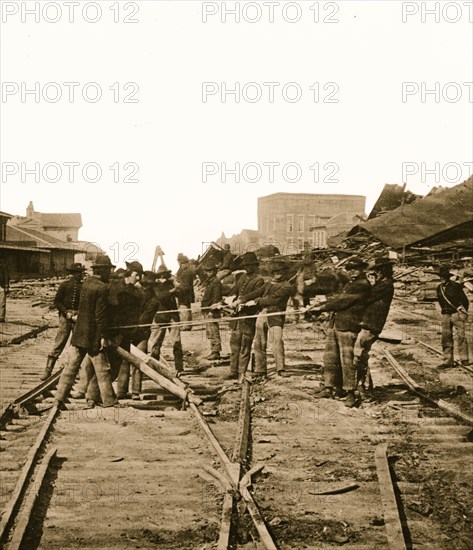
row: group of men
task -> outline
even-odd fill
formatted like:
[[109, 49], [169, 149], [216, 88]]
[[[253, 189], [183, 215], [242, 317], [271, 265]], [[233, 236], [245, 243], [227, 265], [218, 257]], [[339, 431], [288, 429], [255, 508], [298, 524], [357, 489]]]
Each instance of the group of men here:
[[[83, 279], [85, 269], [79, 264], [70, 265], [71, 278], [61, 283], [54, 302], [59, 314], [59, 327], [53, 348], [48, 357], [46, 368], [42, 378], [46, 379], [51, 373], [71, 334], [69, 357], [58, 384], [56, 400], [63, 404], [70, 393], [80, 369], [80, 388], [74, 397], [86, 397], [89, 409], [100, 403], [104, 407], [119, 406], [119, 400], [130, 396], [138, 400], [142, 382], [141, 372], [134, 367], [130, 373], [130, 366], [117, 351], [118, 347], [130, 352], [131, 344], [159, 360], [162, 346], [167, 331], [173, 348], [174, 364], [177, 374], [183, 371], [183, 353], [180, 334], [181, 321], [180, 306], [189, 307], [193, 297], [189, 292], [188, 280], [182, 285], [165, 265], [160, 265], [156, 272], [144, 270], [142, 264], [137, 261], [126, 263], [126, 268], [113, 271], [115, 267], [107, 256], [98, 256], [92, 267], [93, 275]], [[188, 260], [180, 255], [179, 259], [185, 265]], [[117, 380], [117, 392], [111, 384]], [[128, 393], [131, 377], [131, 395]], [[187, 319], [188, 313], [184, 312], [183, 317]]]
[[[131, 377], [131, 398], [139, 399], [142, 381], [141, 372], [128, 364], [115, 349], [119, 346], [129, 352], [132, 345], [159, 360], [165, 335], [169, 333], [177, 374], [184, 370], [180, 330], [193, 327], [190, 307], [194, 300], [193, 285], [197, 270], [184, 255], [178, 254], [179, 269], [175, 277], [163, 264], [156, 272], [143, 270], [142, 265], [136, 261], [126, 264], [126, 268], [112, 273], [114, 267], [107, 256], [98, 257], [92, 268], [94, 274], [83, 281], [84, 267], [74, 263], [69, 269], [72, 277], [60, 285], [54, 303], [59, 313], [59, 327], [53, 349], [49, 355], [43, 379], [50, 375], [72, 332], [69, 360], [60, 378], [56, 399], [62, 403], [67, 398], [82, 365], [78, 397], [86, 397], [88, 407], [118, 405], [118, 400], [128, 396]], [[201, 304], [202, 319], [211, 348], [208, 360], [219, 360], [222, 349], [219, 326], [223, 311], [231, 315], [230, 360], [229, 378], [243, 381], [254, 351], [253, 378], [257, 380], [267, 377], [267, 343], [271, 340], [277, 376], [286, 377], [283, 332], [288, 299], [296, 293], [295, 283], [288, 276], [288, 263], [276, 258], [271, 263], [271, 277], [266, 281], [259, 272], [259, 261], [254, 252], [247, 252], [239, 261], [239, 274], [229, 294], [234, 297], [232, 302], [224, 304], [221, 278], [222, 262], [204, 266], [203, 289]], [[324, 355], [324, 387], [314, 397], [345, 398], [345, 406], [353, 407], [366, 390], [366, 383], [369, 378], [368, 362], [370, 349], [383, 329], [394, 294], [393, 275], [393, 261], [388, 257], [378, 257], [369, 264], [354, 255], [343, 265], [349, 279], [342, 289], [323, 303], [307, 307], [306, 312], [316, 316], [324, 312], [329, 314]], [[453, 366], [452, 326], [456, 328], [459, 338], [459, 349], [462, 362], [468, 363], [468, 352], [464, 335], [464, 323], [469, 303], [459, 284], [450, 281], [450, 271], [444, 267], [439, 273], [443, 279], [437, 290], [443, 314], [443, 344], [445, 366]], [[112, 387], [113, 380], [117, 380], [117, 393]], [[306, 285], [312, 284], [315, 279], [308, 279]]]

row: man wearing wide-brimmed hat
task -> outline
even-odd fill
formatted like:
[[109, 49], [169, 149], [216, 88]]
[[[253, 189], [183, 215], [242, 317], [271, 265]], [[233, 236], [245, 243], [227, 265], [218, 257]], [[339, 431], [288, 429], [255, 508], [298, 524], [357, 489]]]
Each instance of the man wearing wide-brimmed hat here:
[[52, 351], [51, 351], [48, 356], [45, 370], [40, 380], [45, 380], [50, 376], [59, 357], [63, 351], [68, 340], [69, 336], [73, 329], [79, 306], [83, 275], [85, 271], [85, 267], [80, 263], [73, 263], [66, 270], [73, 276], [61, 283], [56, 293], [54, 300], [54, 307], [58, 310], [59, 318], [59, 325]]
[[[142, 264], [138, 261], [126, 262], [126, 269], [124, 273], [124, 277], [117, 280], [110, 286], [109, 296], [110, 323], [112, 328], [107, 335], [113, 342], [113, 346], [118, 346], [129, 352], [131, 343], [136, 343], [134, 337], [140, 314], [142, 297], [141, 292], [137, 286], [144, 272]], [[130, 372], [130, 366], [128, 362], [123, 360], [117, 353], [112, 350], [108, 354], [112, 369], [112, 379], [117, 378], [117, 399], [125, 399], [128, 395]]]
[[437, 288], [437, 295], [441, 310], [442, 316], [442, 335], [441, 339], [443, 354], [443, 363], [438, 367], [443, 368], [450, 368], [454, 366], [454, 351], [453, 328], [455, 328], [458, 342], [458, 351], [462, 365], [469, 365], [468, 343], [465, 334], [465, 324], [468, 318], [469, 301], [463, 290], [462, 285], [451, 280], [452, 274], [448, 266], [441, 266], [438, 273], [442, 281]]
[[98, 256], [92, 266], [93, 275], [85, 280], [82, 286], [77, 320], [72, 334], [69, 360], [60, 377], [55, 398], [59, 404], [64, 404], [74, 383], [82, 361], [88, 353], [96, 376], [89, 382], [87, 390], [87, 399], [90, 407], [97, 403], [98, 398], [95, 394], [94, 383], [98, 388], [103, 407], [115, 406], [118, 402], [112, 384], [110, 366], [106, 353], [108, 324], [108, 283], [113, 265], [108, 256]]
[[288, 264], [279, 260], [272, 263], [270, 267], [272, 272], [272, 280], [265, 284], [262, 297], [256, 299], [256, 304], [263, 308], [258, 315], [256, 323], [256, 330], [254, 343], [255, 363], [255, 375], [265, 378], [267, 374], [267, 355], [266, 357], [268, 337], [272, 341], [273, 353], [278, 376], [285, 376], [285, 354], [283, 336], [283, 329], [285, 321], [285, 315], [282, 313], [279, 315], [266, 315], [279, 312], [284, 312], [289, 298], [294, 289], [290, 283], [285, 280]]
[[370, 285], [363, 273], [368, 264], [360, 258], [355, 256], [348, 260], [344, 266], [350, 277], [350, 281], [343, 287], [342, 292], [329, 300], [323, 305], [311, 309], [315, 311], [326, 311], [333, 312], [327, 333], [327, 337], [324, 354], [324, 389], [316, 396], [330, 398], [342, 395], [342, 391], [347, 393], [345, 404], [348, 408], [356, 405], [355, 391], [357, 382], [357, 373], [354, 363], [354, 345], [361, 327], [363, 314], [370, 292]]
[[182, 372], [184, 368], [183, 361], [183, 354], [179, 322], [180, 320], [177, 305], [177, 297], [179, 293], [179, 286], [172, 277], [172, 272], [163, 265], [160, 265], [157, 271], [157, 284], [154, 289], [156, 296], [156, 312], [153, 319], [153, 324], [148, 342], [148, 352], [156, 359], [160, 359], [160, 352], [167, 330], [170, 337], [173, 349], [175, 368], [178, 373]]
[[242, 381], [247, 369], [250, 360], [252, 343], [255, 335], [256, 319], [256, 315], [260, 309], [258, 305], [245, 306], [246, 302], [250, 302], [262, 296], [264, 289], [264, 280], [262, 276], [258, 274], [258, 270], [259, 262], [254, 252], [247, 252], [242, 258], [240, 264], [246, 273], [239, 279], [234, 288], [230, 291], [230, 295], [236, 295], [236, 301], [232, 304], [235, 308], [238, 316], [254, 316], [254, 318], [242, 319], [236, 321], [233, 328], [230, 339], [230, 372], [229, 379], [235, 379], [239, 378]]
[[368, 367], [369, 355], [369, 351], [383, 329], [389, 312], [394, 293], [393, 274], [393, 259], [383, 256], [379, 256], [368, 265], [367, 278], [371, 285], [371, 292], [365, 307], [361, 323], [361, 328], [354, 346], [354, 363], [358, 373], [358, 382], [359, 388], [362, 393], [366, 390], [365, 383], [366, 378], [370, 379]]
[[205, 266], [203, 269], [206, 275], [206, 278], [203, 284], [205, 289], [201, 301], [204, 317], [208, 319], [205, 325], [206, 329], [206, 336], [210, 343], [211, 349], [211, 354], [206, 358], [209, 360], [216, 360], [220, 359], [220, 353], [222, 348], [218, 321], [214, 322], [208, 321], [211, 319], [218, 319], [222, 316], [218, 307], [222, 299], [222, 284], [220, 280], [217, 276], [218, 269], [218, 265], [216, 263]]

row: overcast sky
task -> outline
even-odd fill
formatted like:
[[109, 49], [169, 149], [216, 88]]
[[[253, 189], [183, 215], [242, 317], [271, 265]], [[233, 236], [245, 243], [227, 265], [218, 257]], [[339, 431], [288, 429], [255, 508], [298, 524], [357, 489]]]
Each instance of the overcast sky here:
[[[453, 186], [472, 174], [472, 50], [473, 8], [470, 2], [341, 1], [337, 2], [215, 2], [148, 0], [129, 2], [38, 2], [39, 10], [31, 15], [34, 2], [2, 2], [1, 45], [1, 211], [23, 215], [30, 199], [39, 212], [81, 212], [83, 223], [79, 238], [97, 242], [120, 264], [130, 252], [149, 269], [157, 243], [165, 250], [167, 264], [174, 269], [179, 250], [195, 258], [202, 250], [202, 243], [257, 226], [256, 197], [276, 192], [366, 194], [368, 213], [385, 183], [406, 183], [413, 192], [425, 193], [437, 183]], [[39, 162], [38, 183], [34, 173], [21, 173], [32, 168]], [[231, 171], [239, 163], [239, 183], [223, 164]], [[227, 11], [236, 8], [240, 22]]]

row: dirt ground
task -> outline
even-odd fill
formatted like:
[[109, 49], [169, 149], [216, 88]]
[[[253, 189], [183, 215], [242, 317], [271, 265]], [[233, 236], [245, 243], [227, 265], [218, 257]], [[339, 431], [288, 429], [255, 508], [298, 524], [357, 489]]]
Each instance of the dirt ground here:
[[[386, 345], [416, 381], [447, 399], [471, 407], [471, 377], [458, 369], [443, 372], [436, 368], [439, 358], [413, 342], [411, 327], [431, 333], [432, 341], [439, 347], [437, 328], [393, 313], [387, 327], [405, 334], [404, 344], [377, 343], [371, 365], [375, 385], [374, 398], [351, 410], [338, 400], [315, 400], [309, 393], [322, 385], [321, 371], [324, 335], [317, 323], [288, 323], [285, 332], [289, 378], [276, 378], [269, 353], [270, 378], [265, 382], [253, 386], [251, 440], [248, 467], [264, 463], [264, 470], [253, 479], [253, 495], [280, 550], [327, 548], [375, 549], [388, 548], [374, 457], [377, 444], [388, 442], [391, 465], [398, 485], [406, 539], [410, 548], [468, 549], [473, 539], [473, 475], [470, 430], [408, 393], [380, 352]], [[28, 539], [28, 548], [86, 549], [153, 548], [195, 550], [216, 549], [222, 505], [221, 488], [206, 477], [203, 465], [221, 469], [217, 458], [190, 411], [183, 411], [148, 379], [144, 389], [154, 410], [139, 410], [132, 408], [82, 410], [83, 401], [75, 401], [58, 419], [48, 445], [59, 449]], [[237, 385], [224, 380], [228, 366], [210, 367], [203, 359], [210, 351], [202, 329], [182, 333], [188, 371], [184, 379], [197, 388], [207, 388], [208, 399], [200, 409], [230, 457], [236, 438], [240, 391]], [[37, 360], [52, 342], [55, 330], [50, 330], [35, 339], [4, 348], [13, 366], [19, 349]], [[256, 535], [247, 515], [241, 515], [234, 548], [257, 550]], [[17, 298], [14, 308], [19, 318], [38, 296]], [[228, 353], [229, 331], [222, 331], [224, 351]], [[39, 306], [40, 315], [55, 316]], [[171, 358], [169, 347], [164, 349], [165, 357]], [[339, 494], [319, 494], [339, 489]]]

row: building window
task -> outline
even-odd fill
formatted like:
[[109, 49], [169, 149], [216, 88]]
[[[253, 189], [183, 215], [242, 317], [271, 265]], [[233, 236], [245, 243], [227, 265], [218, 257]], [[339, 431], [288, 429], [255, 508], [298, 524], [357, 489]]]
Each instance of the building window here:
[[314, 215], [309, 215], [308, 218], [308, 222], [309, 230], [311, 229], [309, 228], [315, 226], [315, 222], [316, 216]]
[[298, 238], [298, 252], [300, 252], [304, 250], [304, 239], [302, 238]]
[[288, 233], [292, 233], [293, 231], [293, 216], [292, 214], [288, 214], [287, 217], [287, 231]]
[[266, 234], [270, 233], [269, 232], [269, 216], [266, 216]]
[[298, 232], [304, 232], [304, 215], [299, 215], [298, 218]]

